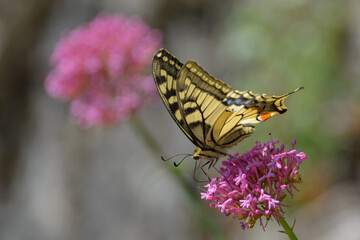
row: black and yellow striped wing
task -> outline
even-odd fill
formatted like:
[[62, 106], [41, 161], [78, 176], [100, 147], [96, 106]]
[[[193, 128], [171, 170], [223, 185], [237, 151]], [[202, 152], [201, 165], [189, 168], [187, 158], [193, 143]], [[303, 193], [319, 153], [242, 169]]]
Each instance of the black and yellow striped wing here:
[[229, 92], [231, 92], [231, 88], [229, 85], [207, 73], [204, 69], [193, 60], [189, 60], [181, 69], [178, 75], [177, 89], [180, 109], [186, 126], [191, 131], [194, 138], [197, 143], [196, 145], [203, 149], [215, 149], [216, 145], [216, 140], [208, 137], [209, 132], [222, 114], [225, 112], [228, 107], [224, 104], [222, 102], [226, 97]]
[[255, 94], [250, 91], [242, 91], [234, 90], [227, 94], [226, 98], [224, 98], [222, 102], [227, 108], [214, 123], [212, 128], [207, 137], [209, 139], [215, 140], [215, 146], [220, 146], [223, 148], [227, 148], [233, 146], [252, 134], [255, 130], [255, 124], [262, 122], [277, 114], [285, 113], [287, 109], [284, 104], [284, 100], [291, 94], [303, 88], [299, 88], [284, 95], [268, 97], [264, 94]]
[[285, 113], [286, 109], [284, 103], [286, 97], [303, 88], [299, 88], [285, 95], [268, 97], [264, 94], [254, 94], [250, 91], [243, 91], [233, 90], [229, 85], [207, 73], [201, 66], [194, 61], [190, 60], [183, 64], [177, 59], [164, 49], [160, 49], [155, 55], [153, 61], [153, 76], [159, 93], [168, 111], [175, 121], [190, 140], [198, 147], [193, 154], [194, 159], [213, 160], [226, 154], [225, 148], [233, 146], [245, 138], [251, 135], [255, 130], [255, 124], [259, 123], [277, 114]]
[[190, 140], [196, 145], [197, 145], [196, 139], [189, 128], [185, 123], [183, 114], [178, 103], [177, 86], [177, 80], [178, 74], [181, 69], [183, 65], [180, 61], [164, 49], [160, 49], [155, 53], [152, 64], [152, 71], [155, 84], [160, 95], [168, 111], [174, 120], [181, 129]]

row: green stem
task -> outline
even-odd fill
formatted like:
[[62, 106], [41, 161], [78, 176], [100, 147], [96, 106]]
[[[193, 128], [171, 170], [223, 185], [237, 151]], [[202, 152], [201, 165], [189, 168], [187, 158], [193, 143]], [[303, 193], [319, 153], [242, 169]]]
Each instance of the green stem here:
[[[199, 221], [208, 234], [212, 236], [216, 239], [228, 239], [225, 233], [213, 219], [209, 214], [202, 203], [200, 199], [200, 194], [195, 189], [193, 185], [187, 180], [183, 176], [180, 170], [172, 165], [168, 164], [159, 164], [162, 166], [171, 174], [187, 196], [195, 214], [199, 220]], [[161, 158], [160, 157], [163, 152], [161, 148], [157, 143], [157, 142], [147, 128], [135, 114], [130, 120], [130, 124], [133, 129], [140, 137], [144, 141], [146, 146], [148, 146], [150, 151], [157, 157]]]
[[298, 239], [293, 231], [293, 230], [288, 224], [284, 218], [281, 215], [278, 219], [284, 230], [287, 235], [288, 235], [289, 239], [294, 240], [298, 240]]

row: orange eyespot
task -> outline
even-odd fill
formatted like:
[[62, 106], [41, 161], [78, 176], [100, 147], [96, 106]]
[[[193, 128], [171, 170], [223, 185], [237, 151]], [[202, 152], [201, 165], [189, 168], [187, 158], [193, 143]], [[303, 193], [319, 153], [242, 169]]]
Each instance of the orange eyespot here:
[[261, 121], [265, 121], [267, 119], [271, 117], [271, 113], [262, 113], [264, 114], [260, 114], [257, 118], [257, 120]]

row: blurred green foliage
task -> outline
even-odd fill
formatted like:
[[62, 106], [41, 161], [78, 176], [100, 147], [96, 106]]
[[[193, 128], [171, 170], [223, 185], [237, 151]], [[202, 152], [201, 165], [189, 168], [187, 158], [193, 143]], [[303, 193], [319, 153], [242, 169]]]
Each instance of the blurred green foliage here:
[[271, 0], [269, 1], [246, 1], [235, 5], [229, 15], [228, 22], [222, 49], [235, 64], [240, 65], [239, 69], [232, 82], [233, 87], [242, 90], [249, 89], [257, 93], [263, 93], [278, 95], [288, 92], [300, 86], [305, 86], [304, 90], [293, 95], [287, 99], [288, 113], [270, 120], [265, 124], [260, 124], [256, 129], [269, 132], [271, 128], [283, 139], [288, 141], [295, 137], [301, 146], [312, 155], [322, 156], [336, 150], [336, 140], [325, 119], [334, 112], [328, 106], [328, 98], [336, 98], [339, 83], [342, 59], [342, 43], [344, 36], [344, 11], [341, 1], [299, 1]]

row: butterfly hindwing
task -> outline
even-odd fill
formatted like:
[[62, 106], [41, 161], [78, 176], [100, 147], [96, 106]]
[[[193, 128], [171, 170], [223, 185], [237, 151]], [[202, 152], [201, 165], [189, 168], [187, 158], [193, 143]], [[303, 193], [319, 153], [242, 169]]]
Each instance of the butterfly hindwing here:
[[[223, 104], [228, 105], [226, 116], [221, 116], [215, 124], [213, 132], [213, 138], [217, 140], [217, 144], [226, 147], [230, 147], [241, 141], [246, 137], [250, 136], [255, 130], [254, 125], [266, 120], [275, 115], [284, 113], [287, 110], [284, 104], [284, 100], [291, 94], [303, 88], [299, 88], [291, 92], [281, 96], [273, 96], [269, 97], [264, 94], [255, 94], [250, 91], [241, 91], [235, 90], [229, 93], [226, 98], [223, 99]], [[230, 110], [231, 114], [228, 113]]]

